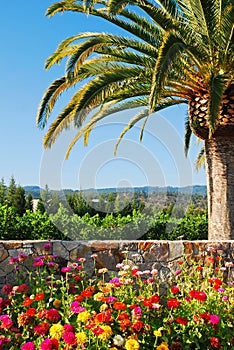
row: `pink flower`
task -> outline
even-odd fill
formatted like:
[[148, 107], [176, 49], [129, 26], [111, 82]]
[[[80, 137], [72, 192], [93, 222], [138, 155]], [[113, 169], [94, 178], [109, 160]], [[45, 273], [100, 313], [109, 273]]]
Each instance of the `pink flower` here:
[[71, 271], [71, 267], [67, 266], [68, 267], [63, 267], [61, 268], [61, 272], [66, 273], [70, 272]]
[[50, 251], [51, 247], [52, 247], [51, 243], [45, 243], [44, 246], [44, 250], [46, 251]]
[[76, 337], [74, 333], [72, 332], [65, 332], [62, 337], [64, 341], [67, 345], [72, 346], [76, 344]]
[[220, 321], [220, 317], [217, 315], [210, 315], [210, 323], [214, 325], [218, 324]]
[[44, 266], [45, 264], [43, 260], [41, 259], [35, 258], [33, 265], [35, 267]]
[[65, 332], [74, 332], [74, 328], [73, 325], [69, 324], [65, 324], [64, 327]]
[[135, 307], [132, 311], [132, 315], [133, 319], [139, 319], [142, 315], [142, 309], [139, 307]]
[[78, 261], [82, 263], [86, 261], [86, 258], [81, 257], [77, 259], [79, 260]]
[[24, 343], [21, 347], [21, 350], [35, 350], [36, 348], [34, 343], [32, 342], [26, 342], [28, 343]]
[[6, 329], [10, 329], [12, 327], [13, 323], [9, 316], [6, 314], [2, 315], [1, 314], [0, 319], [1, 323], [0, 328]]
[[79, 313], [86, 310], [84, 309], [86, 308], [81, 307], [79, 302], [77, 301], [75, 301], [70, 304], [70, 308], [73, 313]]
[[58, 350], [59, 348], [59, 344], [57, 339], [51, 339], [47, 338], [41, 343], [40, 348], [42, 350]]

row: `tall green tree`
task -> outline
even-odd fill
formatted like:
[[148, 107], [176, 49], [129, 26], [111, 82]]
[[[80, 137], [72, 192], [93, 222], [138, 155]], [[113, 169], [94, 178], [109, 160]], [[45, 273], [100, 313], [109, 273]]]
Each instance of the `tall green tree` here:
[[4, 178], [2, 178], [0, 182], [0, 205], [4, 205], [5, 203], [7, 190], [7, 186], [6, 186]]
[[132, 0], [128, 1], [118, 0], [64, 0], [51, 5], [46, 12], [49, 17], [61, 12], [71, 11], [79, 13], [88, 13], [92, 16], [99, 17], [126, 31], [126, 36], [107, 33], [94, 33], [90, 32], [80, 33], [64, 40], [47, 60], [46, 65], [47, 69], [67, 58], [65, 75], [52, 82], [42, 98], [37, 117], [37, 126], [44, 128], [59, 96], [70, 87], [78, 86], [73, 96], [49, 128], [44, 139], [44, 145], [47, 149], [54, 143], [61, 131], [71, 125], [76, 126], [78, 130], [68, 149], [67, 156], [78, 139], [82, 136], [86, 145], [92, 128], [102, 119], [117, 111], [142, 107], [141, 111], [131, 118], [128, 125], [121, 134], [119, 139], [138, 122], [142, 121], [142, 131], [150, 115], [162, 109], [184, 103], [188, 105], [188, 115], [185, 119], [186, 129], [185, 148], [187, 153], [190, 138], [192, 133], [204, 141], [204, 150], [207, 176], [209, 223], [209, 239], [234, 239], [234, 57], [233, 53], [234, 45], [234, 9], [233, 0], [147, 0]]
[[29, 192], [26, 198], [25, 209], [26, 210], [34, 211], [33, 210], [33, 197], [31, 193]]
[[26, 198], [25, 191], [21, 186], [17, 186], [13, 199], [13, 206], [15, 209], [17, 214], [21, 216], [25, 213], [26, 209], [25, 207], [26, 205]]
[[17, 187], [14, 177], [12, 176], [10, 180], [9, 185], [7, 189], [6, 198], [6, 204], [9, 206], [13, 206], [14, 202], [15, 192], [16, 194]]

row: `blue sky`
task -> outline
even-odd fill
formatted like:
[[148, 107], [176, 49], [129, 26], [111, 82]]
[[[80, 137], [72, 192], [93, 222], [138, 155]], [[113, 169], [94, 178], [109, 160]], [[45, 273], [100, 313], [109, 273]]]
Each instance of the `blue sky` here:
[[[194, 170], [193, 164], [198, 148], [195, 140], [192, 141], [190, 156], [186, 161], [183, 151], [183, 136], [186, 107], [171, 108], [162, 112], [157, 116], [153, 116], [147, 125], [143, 142], [139, 144], [139, 133], [140, 127], [136, 127], [128, 133], [120, 145], [116, 158], [113, 154], [113, 148], [118, 136], [132, 114], [115, 115], [107, 121], [98, 126], [91, 135], [88, 147], [83, 147], [82, 140], [75, 146], [68, 160], [64, 160], [66, 148], [74, 132], [70, 131], [62, 135], [51, 150], [45, 151], [42, 146], [42, 140], [46, 130], [40, 130], [36, 128], [35, 119], [37, 108], [44, 91], [52, 81], [63, 74], [64, 68], [64, 62], [48, 71], [44, 69], [45, 60], [56, 48], [60, 41], [68, 37], [84, 31], [107, 31], [117, 33], [117, 29], [99, 19], [71, 13], [60, 14], [48, 19], [45, 15], [46, 8], [55, 1], [45, 0], [38, 1], [28, 0], [12, 0], [4, 3], [3, 9], [0, 13], [1, 39], [0, 71], [1, 77], [0, 91], [1, 101], [0, 155], [1, 159], [0, 176], [8, 183], [11, 176], [21, 185], [49, 185], [49, 188], [75, 188], [82, 189], [92, 187], [97, 188], [110, 187], [155, 185], [162, 186], [166, 185], [179, 186], [206, 183], [204, 169], [197, 174]], [[68, 99], [69, 93], [59, 103], [51, 120]]]

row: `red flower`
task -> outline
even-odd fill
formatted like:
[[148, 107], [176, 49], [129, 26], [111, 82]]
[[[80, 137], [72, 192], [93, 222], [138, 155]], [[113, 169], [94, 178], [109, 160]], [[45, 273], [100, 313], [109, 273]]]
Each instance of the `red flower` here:
[[176, 294], [179, 293], [179, 289], [178, 286], [175, 286], [171, 287], [171, 292], [172, 294]]
[[115, 302], [113, 306], [114, 309], [119, 310], [126, 310], [126, 304], [122, 302]]
[[26, 315], [33, 316], [35, 316], [37, 311], [36, 310], [35, 308], [30, 308], [26, 311]]
[[131, 327], [132, 326], [132, 322], [128, 319], [124, 319], [120, 321], [120, 327], [122, 331], [125, 331], [126, 329]]
[[27, 293], [29, 289], [28, 285], [26, 284], [22, 284], [18, 286], [16, 292], [21, 293]]
[[199, 290], [196, 294], [195, 298], [199, 301], [203, 302], [206, 301], [207, 297], [205, 292], [200, 291]]
[[202, 302], [206, 301], [207, 297], [206, 293], [202, 291], [191, 290], [189, 293], [190, 297]]
[[204, 319], [206, 324], [207, 323], [210, 321], [210, 314], [208, 312], [204, 312], [204, 313], [199, 314], [200, 318]]
[[187, 325], [188, 321], [189, 320], [185, 317], [177, 317], [176, 320], [176, 322], [182, 325]]
[[172, 298], [168, 300], [167, 303], [168, 308], [171, 309], [178, 308], [180, 306], [180, 302], [176, 299], [174, 298]]
[[75, 297], [75, 301], [81, 302], [83, 300], [83, 296], [79, 295], [76, 295]]
[[154, 294], [151, 298], [152, 303], [158, 303], [160, 299], [160, 297], [156, 294]]
[[3, 294], [8, 295], [9, 295], [12, 290], [12, 288], [13, 288], [11, 284], [7, 284], [3, 285], [3, 286], [1, 290]]
[[97, 327], [93, 329], [92, 332], [97, 336], [103, 333], [104, 331], [101, 327]]
[[196, 270], [201, 271], [203, 270], [203, 267], [202, 266], [198, 266], [197, 265]]
[[134, 323], [132, 327], [132, 328], [135, 333], [139, 333], [143, 331], [144, 329], [144, 323], [142, 321], [138, 321]]
[[220, 349], [221, 344], [220, 343], [219, 339], [217, 337], [213, 336], [212, 336], [210, 340], [210, 343], [212, 347], [216, 349]]
[[59, 313], [56, 309], [52, 308], [53, 309], [49, 309], [46, 314], [46, 318], [51, 321], [54, 322], [58, 322], [60, 318], [60, 314]]
[[146, 299], [143, 301], [143, 305], [147, 307], [152, 308], [153, 304], [151, 300], [152, 299]]
[[132, 276], [136, 277], [134, 276], [136, 276], [138, 271], [140, 271], [140, 269], [136, 267], [137, 268], [133, 268], [131, 271]]
[[39, 301], [44, 299], [45, 295], [44, 297], [44, 293], [39, 293], [41, 294], [36, 294], [35, 296], [35, 300]]
[[23, 302], [23, 306], [30, 306], [32, 303], [33, 301], [34, 300], [29, 297], [25, 297], [25, 298]]
[[42, 323], [34, 327], [34, 332], [35, 330], [36, 334], [41, 335], [45, 335], [48, 331], [50, 327], [49, 323], [47, 322], [42, 322]]
[[119, 314], [120, 315], [116, 318], [119, 320], [129, 319], [129, 315], [126, 313], [123, 313]]
[[98, 322], [102, 323], [105, 322], [110, 322], [112, 320], [111, 313], [108, 311], [104, 312], [102, 312], [96, 315], [95, 317], [95, 321]]
[[84, 297], [86, 297], [87, 298], [92, 296], [92, 292], [88, 290], [85, 290], [81, 292], [81, 296]]

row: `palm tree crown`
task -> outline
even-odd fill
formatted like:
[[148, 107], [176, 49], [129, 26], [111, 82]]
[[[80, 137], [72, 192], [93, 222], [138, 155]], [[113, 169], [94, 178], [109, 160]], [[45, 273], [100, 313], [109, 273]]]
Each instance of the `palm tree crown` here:
[[[140, 113], [132, 118], [120, 137], [136, 123], [142, 119], [146, 121], [150, 113], [181, 103], [188, 103], [191, 117], [187, 125], [187, 147], [192, 130], [199, 137], [206, 138], [227, 122], [233, 127], [233, 105], [228, 109], [224, 102], [232, 96], [234, 75], [233, 54], [233, 6], [230, 0], [210, 0], [206, 1], [196, 0], [164, 0], [160, 1], [136, 0], [126, 2], [113, 0], [89, 1], [66, 0], [54, 4], [48, 8], [47, 15], [52, 16], [58, 12], [69, 11], [85, 13], [100, 17], [119, 26], [131, 35], [125, 36], [102, 33], [80, 33], [63, 41], [47, 60], [46, 65], [47, 70], [67, 56], [67, 61], [65, 75], [52, 83], [43, 96], [37, 115], [37, 126], [44, 128], [56, 101], [62, 92], [79, 83], [79, 88], [66, 106], [51, 125], [44, 139], [44, 147], [50, 147], [62, 130], [71, 124], [79, 129], [66, 154], [83, 134], [85, 145], [92, 129], [98, 121], [117, 111], [138, 107], [143, 107]], [[87, 122], [87, 117], [95, 108], [95, 112]]]
[[233, 0], [82, 0], [65, 0], [51, 5], [46, 12], [49, 17], [59, 12], [70, 11], [89, 14], [100, 18], [115, 25], [127, 35], [87, 32], [78, 34], [63, 41], [45, 63], [47, 69], [66, 58], [67, 62], [64, 76], [52, 82], [43, 97], [37, 113], [37, 126], [44, 128], [59, 96], [74, 85], [77, 89], [72, 98], [51, 124], [44, 138], [44, 147], [50, 147], [64, 129], [72, 125], [77, 128], [77, 132], [68, 149], [67, 156], [78, 139], [83, 135], [85, 146], [91, 131], [100, 120], [115, 112], [138, 108], [139, 112], [131, 118], [121, 134], [116, 146], [127, 131], [140, 121], [142, 121], [141, 140], [145, 125], [150, 115], [165, 108], [183, 103], [188, 104], [188, 115], [186, 119], [185, 148], [187, 153], [192, 133], [204, 141], [204, 149], [207, 177], [208, 208], [209, 220], [209, 238], [226, 239], [234, 239], [234, 57], [234, 7]]

